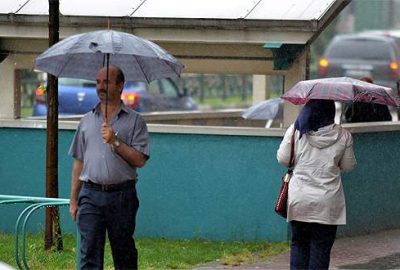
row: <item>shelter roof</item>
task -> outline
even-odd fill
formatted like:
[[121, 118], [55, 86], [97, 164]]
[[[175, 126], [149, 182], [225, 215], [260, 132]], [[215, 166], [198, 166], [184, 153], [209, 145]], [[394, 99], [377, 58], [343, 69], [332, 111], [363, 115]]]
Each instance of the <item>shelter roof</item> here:
[[[273, 62], [274, 69], [285, 69], [319, 34], [351, 0], [184, 0], [60, 0], [60, 38], [79, 33], [103, 29], [111, 25], [112, 29], [131, 33], [156, 42], [179, 57], [188, 59], [189, 62], [207, 58], [212, 60], [227, 59], [226, 66], [233, 59], [258, 61], [261, 67], [265, 61]], [[48, 37], [48, 10], [49, 0], [0, 0], [0, 51], [12, 51], [16, 53], [41, 53], [47, 46], [46, 41]], [[27, 45], [21, 44], [20, 39], [30, 39]], [[265, 73], [265, 69], [261, 68], [258, 72]], [[204, 69], [199, 66], [196, 71]], [[278, 64], [279, 58], [284, 60]], [[248, 73], [254, 72], [249, 69]]]
[[[183, 0], [120, 0], [116, 1], [102, 0], [60, 0], [60, 12], [65, 16], [84, 16], [129, 17], [164, 18], [187, 18], [218, 19], [269, 20], [320, 20], [327, 11], [338, 1], [334, 0], [226, 0], [193, 0], [189, 1]], [[0, 3], [0, 13], [24, 15], [48, 15], [48, 0], [2, 0]]]

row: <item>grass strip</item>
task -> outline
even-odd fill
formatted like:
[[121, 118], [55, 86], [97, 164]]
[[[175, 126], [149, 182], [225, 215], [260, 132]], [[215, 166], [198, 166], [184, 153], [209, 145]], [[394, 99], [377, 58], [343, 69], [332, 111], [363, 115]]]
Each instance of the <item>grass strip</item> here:
[[[234, 266], [237, 265], [253, 263], [259, 260], [265, 260], [274, 255], [288, 251], [288, 243], [253, 242], [233, 241], [232, 242], [210, 241], [198, 239], [192, 240], [174, 240], [155, 238], [143, 238], [136, 241], [137, 247], [139, 251], [139, 268], [147, 270], [170, 269], [190, 269], [198, 265], [214, 262], [214, 263]], [[44, 236], [41, 234], [28, 235], [27, 242], [27, 260], [31, 269], [76, 269], [76, 247], [75, 236], [71, 235], [63, 235], [64, 250], [60, 252], [54, 250], [48, 251], [43, 251], [43, 242]], [[11, 234], [0, 233], [0, 261], [7, 263], [16, 268], [17, 266], [14, 257], [14, 236]], [[109, 245], [107, 243], [105, 254], [105, 269], [113, 269], [113, 264]]]

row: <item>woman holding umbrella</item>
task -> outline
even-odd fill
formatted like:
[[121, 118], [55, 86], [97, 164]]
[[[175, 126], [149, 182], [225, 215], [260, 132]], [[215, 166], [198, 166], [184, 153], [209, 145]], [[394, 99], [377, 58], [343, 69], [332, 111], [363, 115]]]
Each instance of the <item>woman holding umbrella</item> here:
[[290, 269], [329, 269], [330, 254], [336, 235], [337, 225], [344, 225], [346, 221], [345, 199], [341, 179], [341, 172], [351, 171], [355, 167], [356, 162], [353, 150], [353, 142], [351, 134], [340, 126], [334, 123], [335, 109], [334, 102], [330, 100], [311, 99], [303, 108], [294, 124], [289, 127], [277, 152], [277, 159], [283, 166], [288, 166], [291, 152], [291, 138], [294, 132], [294, 151], [295, 159], [293, 176], [289, 184], [289, 190], [287, 215], [287, 221], [290, 222], [292, 231]]

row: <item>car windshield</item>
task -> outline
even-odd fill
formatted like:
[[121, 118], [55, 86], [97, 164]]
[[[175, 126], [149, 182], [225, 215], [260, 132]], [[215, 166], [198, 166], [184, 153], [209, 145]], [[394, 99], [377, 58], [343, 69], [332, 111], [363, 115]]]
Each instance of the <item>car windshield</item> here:
[[362, 39], [349, 39], [347, 40], [342, 40], [333, 44], [328, 53], [327, 57], [332, 58], [362, 59], [391, 60], [390, 48], [389, 44], [385, 42], [376, 40]]

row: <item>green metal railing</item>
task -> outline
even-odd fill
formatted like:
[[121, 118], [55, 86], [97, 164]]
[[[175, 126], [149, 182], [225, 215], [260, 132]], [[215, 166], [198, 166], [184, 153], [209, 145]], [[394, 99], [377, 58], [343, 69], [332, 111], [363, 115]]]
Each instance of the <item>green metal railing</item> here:
[[[29, 219], [33, 213], [42, 208], [51, 207], [68, 206], [70, 201], [69, 199], [50, 198], [40, 197], [19, 196], [5, 195], [0, 195], [0, 204], [7, 204], [26, 203], [30, 204], [20, 214], [16, 222], [15, 229], [15, 240], [14, 255], [19, 269], [30, 269], [27, 262], [26, 243], [26, 229]], [[79, 261], [79, 235], [77, 235], [77, 266]], [[19, 237], [21, 234], [22, 242], [21, 255], [19, 252]]]

